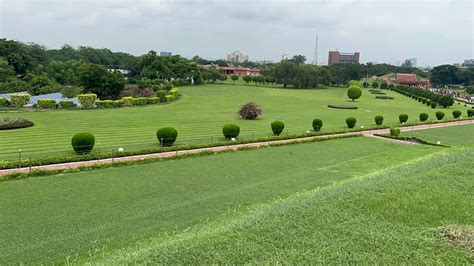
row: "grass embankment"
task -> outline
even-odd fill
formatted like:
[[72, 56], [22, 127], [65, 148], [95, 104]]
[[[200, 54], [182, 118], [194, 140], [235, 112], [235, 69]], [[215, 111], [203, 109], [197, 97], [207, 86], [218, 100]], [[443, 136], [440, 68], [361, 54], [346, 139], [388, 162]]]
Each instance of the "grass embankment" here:
[[[169, 237], [178, 236], [190, 228], [204, 226], [210, 221], [226, 219], [234, 214], [238, 217], [248, 209], [261, 204], [272, 204], [276, 199], [290, 197], [294, 194], [317, 189], [332, 190], [335, 184], [381, 171], [443, 149], [430, 146], [407, 146], [385, 141], [362, 138], [353, 138], [323, 142], [275, 147], [147, 164], [0, 182], [0, 249], [0, 263], [40, 263], [63, 262], [67, 259], [84, 259], [97, 250], [111, 254], [117, 249], [134, 246], [136, 242], [165, 234]], [[263, 248], [272, 248], [257, 240], [254, 253]], [[321, 223], [331, 220], [330, 214], [321, 217]], [[299, 229], [285, 231], [285, 235], [296, 234]], [[427, 201], [426, 208], [436, 203], [436, 199]], [[312, 239], [316, 241], [332, 241], [326, 237]], [[313, 226], [311, 230], [319, 231], [320, 226]], [[191, 257], [183, 257], [184, 262]], [[287, 250], [287, 255], [291, 256], [291, 252]]]
[[[374, 115], [384, 115], [384, 124], [397, 124], [399, 114], [404, 113], [409, 115], [409, 122], [417, 121], [419, 113], [426, 112], [433, 118], [436, 110], [392, 91], [387, 91], [387, 95], [394, 96], [394, 101], [379, 100], [365, 90], [361, 98], [354, 103], [348, 101], [345, 88], [295, 89], [285, 89], [278, 87], [268, 87], [240, 85], [219, 85], [208, 85], [182, 88], [183, 97], [178, 101], [171, 104], [163, 105], [112, 109], [90, 110], [64, 110], [16, 112], [0, 113], [0, 117], [23, 117], [35, 123], [34, 127], [9, 131], [0, 131], [0, 160], [18, 160], [20, 148], [22, 158], [27, 159], [32, 155], [32, 159], [62, 156], [69, 156], [73, 154], [70, 144], [71, 138], [75, 133], [86, 131], [93, 133], [96, 138], [95, 152], [101, 151], [110, 153], [112, 149], [122, 147], [127, 151], [157, 147], [156, 130], [161, 127], [170, 126], [178, 129], [178, 139], [176, 145], [191, 144], [206, 144], [223, 140], [222, 125], [229, 123], [235, 123], [241, 127], [241, 139], [269, 137], [271, 133], [270, 123], [276, 119], [285, 122], [285, 130], [283, 134], [301, 134], [312, 129], [312, 119], [321, 118], [324, 124], [322, 130], [326, 132], [338, 131], [344, 129], [346, 118], [350, 116], [357, 118], [357, 127], [374, 125]], [[236, 113], [239, 106], [252, 100], [262, 107], [264, 113], [259, 119], [250, 121], [238, 119]], [[327, 108], [328, 104], [357, 106], [358, 110], [342, 110]], [[465, 114], [465, 107], [458, 107]], [[446, 112], [448, 118], [450, 113]]]
[[451, 127], [437, 128], [407, 132], [402, 132], [401, 135], [403, 137], [416, 137], [432, 143], [436, 143], [440, 142], [440, 144], [453, 146], [454, 145], [474, 145], [474, 124], [468, 124], [470, 125], [455, 126]]

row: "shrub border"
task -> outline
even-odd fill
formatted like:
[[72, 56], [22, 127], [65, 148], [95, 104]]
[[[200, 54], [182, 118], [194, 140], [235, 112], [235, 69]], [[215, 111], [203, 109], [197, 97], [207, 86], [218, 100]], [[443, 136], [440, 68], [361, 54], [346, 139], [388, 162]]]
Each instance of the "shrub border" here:
[[335, 109], [339, 109], [354, 110], [359, 108], [357, 106], [343, 105], [337, 105], [329, 104], [327, 107]]

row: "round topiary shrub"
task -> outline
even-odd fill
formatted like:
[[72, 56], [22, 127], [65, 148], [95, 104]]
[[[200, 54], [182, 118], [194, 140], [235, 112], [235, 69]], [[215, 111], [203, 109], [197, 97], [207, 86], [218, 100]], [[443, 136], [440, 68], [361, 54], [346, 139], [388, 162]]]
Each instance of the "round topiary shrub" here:
[[230, 139], [235, 138], [240, 134], [240, 127], [234, 124], [227, 124], [225, 125], [224, 125], [222, 130], [223, 134], [224, 135], [226, 139]]
[[421, 122], [422, 120], [422, 122], [427, 120], [429, 116], [427, 113], [420, 113], [419, 118]]
[[172, 146], [175, 141], [176, 141], [178, 134], [177, 130], [175, 128], [171, 127], [165, 127], [157, 130], [156, 134], [157, 138], [162, 146]]
[[399, 136], [400, 132], [400, 128], [396, 127], [391, 127], [390, 130], [390, 135], [394, 137], [395, 137]]
[[346, 119], [346, 124], [348, 128], [354, 128], [356, 124], [356, 120], [357, 122], [356, 118], [352, 117], [350, 117]]
[[315, 132], [319, 132], [321, 129], [323, 125], [323, 121], [320, 119], [314, 119], [312, 123], [312, 126]]
[[470, 109], [466, 111], [468, 112], [467, 113], [468, 117], [473, 117], [474, 115], [474, 109]]
[[438, 120], [442, 120], [444, 118], [445, 114], [444, 112], [440, 111], [439, 111], [435, 113], [436, 117]]
[[457, 110], [454, 110], [452, 113], [453, 117], [455, 118], [459, 118], [461, 115], [462, 114], [461, 111]]
[[376, 124], [377, 125], [379, 126], [383, 124], [384, 117], [380, 115], [376, 115], [374, 119]]
[[431, 104], [431, 108], [435, 109], [437, 107], [437, 103], [436, 102], [432, 102]]
[[407, 122], [408, 118], [408, 115], [406, 114], [401, 114], [400, 113], [399, 118], [400, 123], [404, 123]]
[[249, 102], [240, 107], [239, 111], [238, 109], [238, 114], [240, 118], [251, 120], [253, 120], [257, 118], [258, 116], [262, 114], [262, 109], [256, 104], [252, 102]]
[[279, 121], [275, 121], [271, 123], [271, 127], [273, 134], [277, 136], [281, 134], [282, 133], [285, 126], [283, 122]]
[[362, 89], [358, 86], [356, 85], [351, 85], [347, 91], [347, 94], [349, 98], [353, 101], [356, 99], [360, 98], [362, 94]]
[[432, 101], [429, 99], [426, 100], [426, 105], [429, 106], [431, 106]]
[[91, 152], [94, 146], [95, 142], [95, 138], [91, 133], [87, 132], [83, 132], [77, 134], [72, 137], [71, 142], [72, 147], [76, 154], [87, 154]]

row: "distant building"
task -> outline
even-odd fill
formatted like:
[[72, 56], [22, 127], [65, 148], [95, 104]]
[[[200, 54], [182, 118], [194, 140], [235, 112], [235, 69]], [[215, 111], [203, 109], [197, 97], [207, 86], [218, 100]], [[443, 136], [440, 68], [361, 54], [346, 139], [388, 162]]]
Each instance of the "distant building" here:
[[160, 56], [167, 57], [172, 56], [172, 52], [161, 51], [160, 54]]
[[329, 51], [328, 61], [328, 65], [331, 65], [340, 63], [359, 64], [360, 57], [360, 53], [359, 52], [351, 53], [341, 53], [338, 51]]
[[418, 78], [416, 74], [406, 73], [389, 73], [389, 74], [382, 76], [376, 77], [378, 76], [372, 77], [373, 80], [377, 80], [386, 82], [389, 84], [401, 84], [405, 85], [422, 86], [429, 86], [430, 82], [429, 79], [423, 78]]
[[467, 59], [462, 63], [462, 67], [470, 68], [474, 68], [474, 59]]
[[227, 55], [227, 61], [231, 62], [235, 62], [239, 63], [248, 61], [249, 59], [248, 55], [246, 55], [242, 53], [239, 51], [235, 51]]
[[261, 71], [261, 69], [257, 68], [240, 67], [236, 66], [217, 66], [216, 69], [222, 72], [227, 75], [234, 75], [243, 76], [248, 75], [253, 76], [260, 75]]

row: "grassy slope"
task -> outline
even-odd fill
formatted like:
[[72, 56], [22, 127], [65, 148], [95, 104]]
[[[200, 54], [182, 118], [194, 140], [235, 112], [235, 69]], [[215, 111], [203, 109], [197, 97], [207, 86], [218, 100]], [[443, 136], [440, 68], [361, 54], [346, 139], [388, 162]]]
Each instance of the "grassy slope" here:
[[[434, 110], [422, 104], [394, 92], [388, 92], [396, 100], [379, 100], [367, 92], [355, 104], [347, 101], [344, 88], [303, 90], [262, 87], [230, 85], [211, 85], [181, 88], [184, 96], [181, 100], [169, 105], [97, 110], [80, 110], [44, 111], [17, 113], [0, 113], [0, 117], [9, 116], [22, 116], [35, 122], [35, 127], [9, 131], [0, 131], [0, 160], [16, 160], [18, 156], [18, 149], [23, 149], [23, 159], [31, 155], [35, 158], [65, 154], [71, 154], [70, 141], [73, 134], [83, 131], [91, 131], [96, 137], [96, 150], [100, 142], [101, 150], [109, 151], [113, 148], [124, 147], [127, 151], [157, 145], [155, 130], [165, 126], [174, 126], [179, 130], [178, 143], [210, 143], [212, 134], [213, 141], [222, 137], [221, 127], [227, 123], [235, 123], [241, 126], [241, 138], [251, 138], [253, 132], [260, 137], [271, 133], [270, 124], [275, 118], [284, 121], [290, 134], [301, 133], [310, 129], [313, 118], [321, 118], [324, 122], [323, 131], [342, 130], [345, 124], [345, 119], [350, 116], [356, 117], [359, 125], [372, 125], [374, 116], [380, 114], [385, 116], [385, 123], [396, 123], [400, 113], [406, 113], [410, 116], [409, 121], [418, 117], [419, 112], [427, 112], [434, 118]], [[236, 113], [239, 106], [248, 101], [254, 101], [263, 107], [264, 114], [260, 119], [253, 121], [237, 120]], [[327, 104], [353, 104], [359, 106], [359, 110], [340, 110], [327, 108]], [[459, 107], [464, 112], [466, 107]]]
[[346, 264], [350, 263], [371, 264], [466, 264], [474, 262], [467, 249], [451, 246], [441, 237], [441, 228], [448, 224], [473, 224], [474, 198], [472, 192], [474, 188], [471, 172], [474, 167], [474, 149], [447, 150], [407, 163], [393, 169], [357, 176], [354, 180], [338, 183], [329, 188], [316, 189], [305, 193], [296, 194], [288, 198], [259, 206], [241, 216], [230, 213], [213, 224], [192, 229], [177, 236], [161, 237], [115, 253], [114, 256], [98, 254], [93, 260], [111, 263], [167, 263], [171, 264], [220, 263], [299, 263]]
[[[350, 139], [276, 147], [155, 163], [12, 181], [0, 182], [0, 262], [9, 263], [21, 261], [28, 262], [39, 262], [64, 261], [68, 255], [82, 257], [97, 248], [107, 246], [107, 250], [129, 246], [139, 240], [167, 232], [171, 235], [182, 232], [187, 228], [214, 219], [230, 210], [238, 213], [252, 205], [271, 202], [277, 198], [286, 197], [298, 192], [321, 188], [331, 188], [335, 182], [357, 177], [399, 164], [442, 149], [438, 147], [401, 145], [390, 142], [359, 137]], [[323, 221], [332, 217], [325, 217]]]
[[445, 145], [474, 145], [474, 124], [469, 124], [471, 125], [458, 126], [441, 128], [437, 128], [417, 131], [409, 132], [403, 132], [400, 136], [409, 137], [414, 136], [427, 141], [434, 143], [440, 142]]

